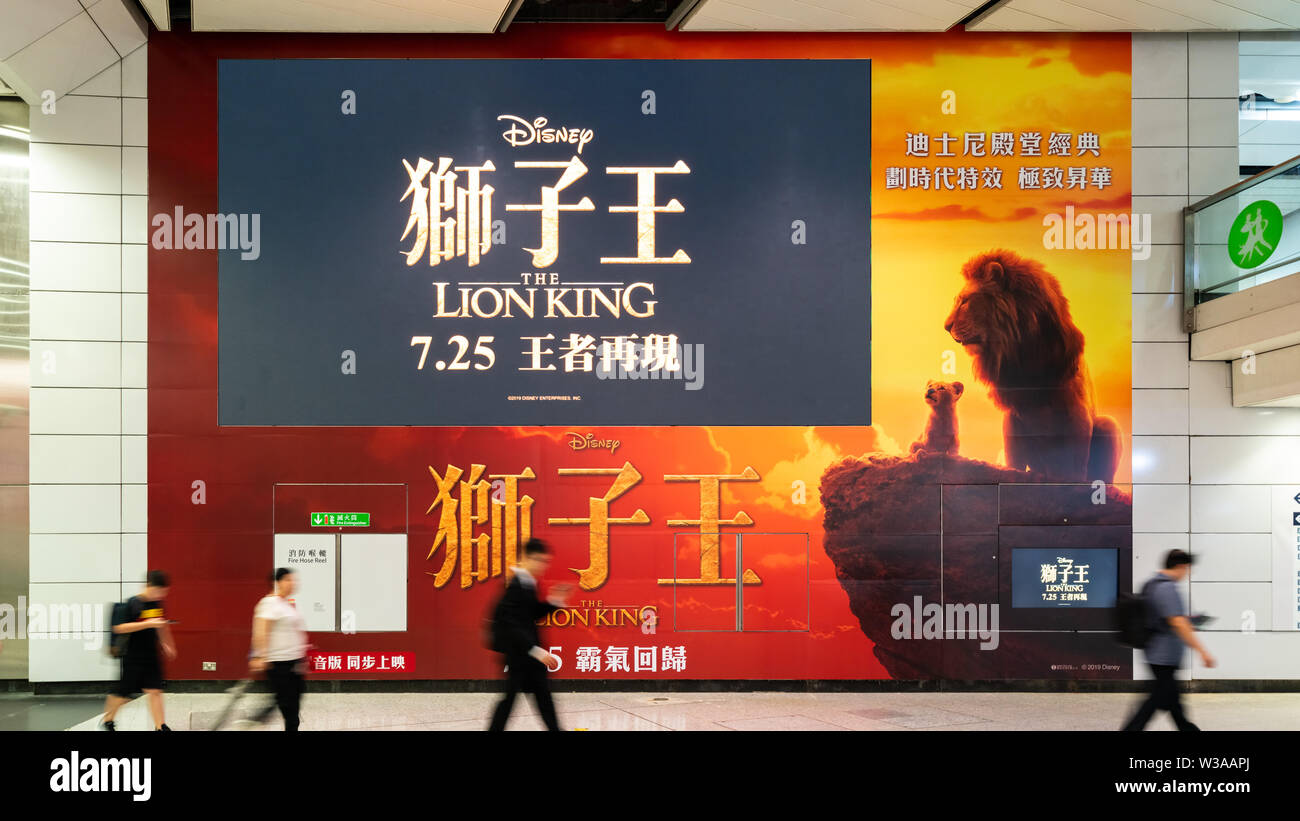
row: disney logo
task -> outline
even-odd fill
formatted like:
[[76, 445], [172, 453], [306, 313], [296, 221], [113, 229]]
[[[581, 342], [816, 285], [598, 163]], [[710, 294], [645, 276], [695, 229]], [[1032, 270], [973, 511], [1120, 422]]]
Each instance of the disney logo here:
[[622, 444], [618, 439], [599, 439], [593, 434], [589, 433], [585, 435], [571, 432], [567, 434], [570, 438], [568, 445], [574, 452], [589, 449], [608, 449], [612, 453]]
[[514, 147], [529, 145], [535, 142], [544, 143], [562, 143], [577, 144], [577, 154], [582, 153], [582, 148], [594, 138], [593, 129], [567, 128], [545, 128], [549, 120], [545, 117], [538, 117], [531, 122], [512, 115], [501, 115], [496, 119], [509, 121], [510, 125], [502, 134], [503, 138]]

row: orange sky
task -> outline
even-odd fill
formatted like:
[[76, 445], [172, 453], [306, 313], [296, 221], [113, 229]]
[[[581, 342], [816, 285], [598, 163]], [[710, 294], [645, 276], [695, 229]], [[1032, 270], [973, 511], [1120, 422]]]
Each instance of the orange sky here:
[[[1086, 337], [1085, 357], [1097, 392], [1098, 412], [1114, 417], [1124, 432], [1126, 446], [1116, 483], [1130, 481], [1128, 435], [1131, 430], [1131, 264], [1127, 251], [1047, 250], [1043, 243], [1043, 214], [1064, 212], [1065, 204], [1074, 203], [1077, 211], [1127, 212], [1130, 207], [1130, 54], [1127, 42], [1018, 37], [981, 39], [978, 43], [938, 37], [933, 60], [904, 62], [887, 56], [873, 62], [872, 277], [873, 299], [873, 419], [877, 432], [905, 447], [920, 433], [926, 418], [922, 397], [927, 379], [962, 380], [969, 389], [958, 405], [963, 456], [1001, 462], [1002, 417], [971, 373], [971, 360], [942, 328], [962, 281], [959, 268], [972, 256], [999, 246], [1039, 260], [1060, 280], [1074, 319]], [[1019, 157], [977, 158], [961, 158], [961, 142], [953, 143], [954, 159], [906, 157], [905, 136], [908, 131], [959, 135], [963, 132], [1042, 131], [1045, 154], [1049, 132], [1097, 132], [1101, 146], [1099, 158]], [[1002, 191], [885, 190], [886, 167], [887, 166], [997, 165], [1003, 169]], [[1105, 189], [1022, 191], [1017, 188], [1018, 166], [1110, 166], [1113, 184]], [[941, 97], [947, 89], [956, 93], [956, 113], [941, 114]], [[942, 372], [946, 351], [955, 351], [956, 375]]]

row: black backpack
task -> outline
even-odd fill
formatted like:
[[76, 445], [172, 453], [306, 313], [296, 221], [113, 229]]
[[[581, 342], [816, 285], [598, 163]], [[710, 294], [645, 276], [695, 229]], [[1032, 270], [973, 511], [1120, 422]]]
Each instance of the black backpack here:
[[114, 658], [122, 658], [125, 654], [130, 636], [126, 634], [117, 634], [112, 632], [112, 627], [130, 621], [130, 600], [114, 603], [112, 607], [106, 647], [109, 655]]
[[1145, 584], [1140, 594], [1124, 592], [1118, 595], [1113, 613], [1114, 625], [1117, 632], [1117, 640], [1121, 645], [1136, 649], [1145, 649], [1155, 631], [1152, 629], [1148, 605], [1148, 597], [1152, 585], [1158, 583], [1159, 579], [1152, 579]]
[[502, 616], [506, 596], [504, 588], [501, 595], [493, 601], [489, 615], [483, 620], [482, 629], [482, 641], [484, 648], [499, 653], [505, 653], [506, 644], [502, 636], [505, 626]]

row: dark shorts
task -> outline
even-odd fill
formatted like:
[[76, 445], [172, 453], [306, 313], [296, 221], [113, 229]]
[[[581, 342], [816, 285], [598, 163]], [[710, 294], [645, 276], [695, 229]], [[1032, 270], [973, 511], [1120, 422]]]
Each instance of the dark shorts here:
[[157, 661], [149, 662], [143, 662], [124, 659], [122, 663], [121, 676], [117, 687], [113, 694], [123, 698], [130, 698], [144, 690], [163, 690], [163, 681], [161, 668]]

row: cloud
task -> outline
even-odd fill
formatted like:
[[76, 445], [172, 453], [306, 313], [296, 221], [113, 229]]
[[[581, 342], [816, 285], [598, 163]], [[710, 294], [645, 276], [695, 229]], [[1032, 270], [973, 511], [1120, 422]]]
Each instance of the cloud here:
[[568, 433], [553, 427], [547, 428], [523, 427], [516, 426], [504, 428], [513, 438], [524, 439], [532, 437], [541, 437], [557, 443], [566, 443], [570, 440]]
[[806, 556], [802, 553], [797, 555], [780, 553], [772, 553], [761, 556], [758, 561], [760, 567], [777, 570], [795, 567], [802, 568], [807, 564]]
[[[764, 472], [761, 484], [766, 493], [756, 501], [778, 510], [795, 509], [814, 511], [821, 506], [817, 491], [821, 476], [826, 468], [842, 459], [844, 455], [839, 448], [820, 438], [814, 428], [806, 428], [803, 434], [805, 453], [791, 460], [780, 461]], [[796, 482], [802, 482], [805, 501], [801, 506], [794, 503], [793, 497]]]
[[678, 599], [676, 605], [678, 613], [685, 612], [707, 613], [734, 613], [735, 609], [734, 601], [721, 605], [711, 605], [693, 597], [683, 597]]
[[703, 427], [702, 429], [706, 434], [710, 447], [717, 453], [723, 456], [724, 462], [723, 470], [728, 473], [734, 472], [733, 470], [731, 454], [724, 448], [720, 444], [717, 440], [713, 427]]
[[971, 220], [983, 222], [999, 222], [1020, 221], [1037, 215], [1039, 211], [1036, 207], [1026, 206], [1016, 208], [1006, 216], [997, 216], [986, 213], [982, 209], [954, 204], [915, 211], [889, 212], [873, 214], [874, 219], [892, 219], [921, 221], [936, 220]]
[[1109, 211], [1114, 211], [1122, 209], [1127, 210], [1131, 207], [1131, 197], [1127, 192], [1110, 198], [1097, 198], [1080, 201], [1070, 201], [1060, 200], [1049, 203], [1050, 207], [1057, 208], [1063, 208], [1067, 206], [1073, 206], [1076, 211], [1086, 210]]
[[1069, 44], [1068, 59], [1080, 74], [1091, 77], [1100, 76], [1109, 72], [1124, 73], [1131, 73], [1131, 42], [1126, 39], [1118, 42], [1089, 37], [1083, 42], [1076, 40]]
[[1081, 39], [1072, 33], [1038, 33], [1027, 35], [1017, 32], [969, 32], [954, 28], [951, 32], [872, 45], [872, 58], [891, 69], [915, 66], [926, 68], [937, 67], [943, 61], [966, 58], [979, 58], [998, 60], [1029, 58], [1030, 67], [1038, 67], [1054, 61], [1066, 61], [1082, 76], [1095, 77], [1110, 73], [1127, 74], [1131, 68], [1131, 38], [1127, 32], [1099, 33]]
[[890, 68], [912, 65], [932, 67], [939, 65], [939, 61], [972, 57], [1002, 59], [1039, 54], [1045, 51], [1060, 50], [1060, 37], [1049, 35], [1026, 37], [1017, 33], [987, 32], [968, 32], [955, 29], [946, 33], [914, 38], [901, 38], [897, 41], [873, 48], [873, 59], [877, 59]]
[[876, 443], [877, 447], [875, 452], [891, 455], [900, 455], [904, 454], [904, 449], [898, 442], [886, 433], [881, 425], [873, 425], [873, 428], [876, 432]]

